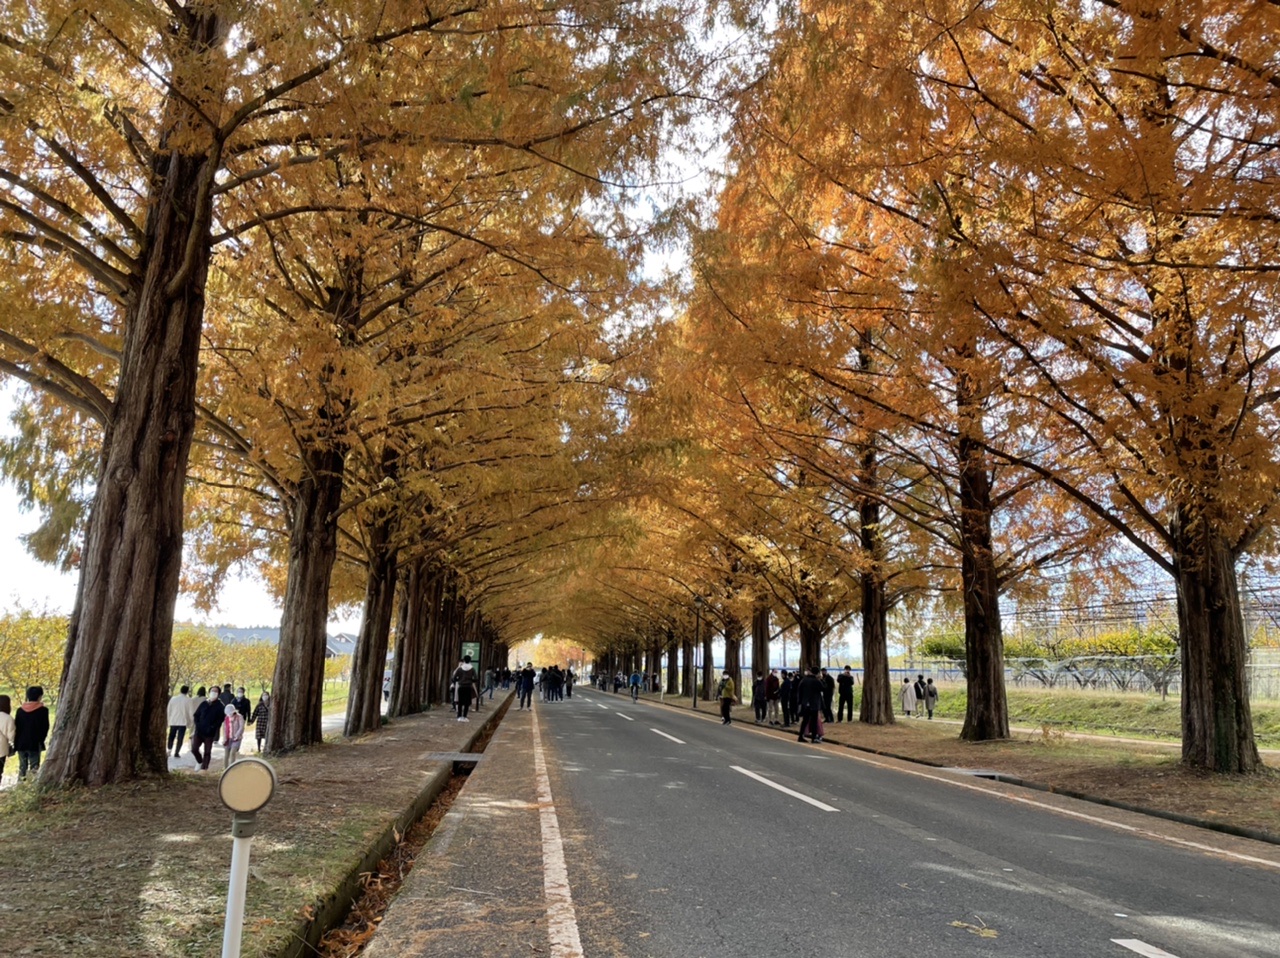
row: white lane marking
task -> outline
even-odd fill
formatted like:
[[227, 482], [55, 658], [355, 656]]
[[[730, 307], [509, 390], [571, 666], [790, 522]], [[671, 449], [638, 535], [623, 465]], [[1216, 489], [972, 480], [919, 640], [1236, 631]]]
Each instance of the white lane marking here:
[[[844, 757], [886, 770], [933, 781], [1003, 799], [1127, 832], [1147, 839], [1176, 845], [1204, 852], [1217, 857], [1223, 857], [1280, 870], [1280, 862], [1226, 850], [1206, 844], [1179, 838], [1044, 802], [954, 779], [881, 762], [857, 753], [853, 750], [840, 749]], [[762, 735], [769, 734], [762, 730], [748, 729]]]
[[616, 714], [625, 719], [629, 721], [635, 721], [632, 717], [626, 715], [620, 712], [616, 712]]
[[544, 875], [544, 894], [547, 904], [548, 934], [551, 958], [584, 958], [567, 872], [562, 842], [542, 749], [537, 711], [533, 715], [533, 735], [536, 790], [541, 828]]
[[875, 761], [856, 754], [850, 754], [847, 758], [890, 771], [943, 783], [954, 787], [1006, 799], [1035, 808], [1044, 808], [1048, 811], [1100, 825], [1104, 825], [1110, 829], [1116, 829], [1157, 841], [1165, 841], [1172, 845], [1180, 845], [1184, 848], [1193, 848], [1200, 852], [1207, 852], [1216, 857], [1234, 858], [1237, 862], [1248, 862], [1252, 865], [1262, 865], [1280, 870], [1280, 862], [1275, 862], [1270, 859], [1232, 852], [1196, 841], [1177, 838], [1171, 835], [1162, 835], [1158, 832], [1119, 822], [1067, 808], [1005, 792], [999, 792], [995, 789], [985, 789], [980, 786], [923, 772]]
[[595, 703], [597, 706], [605, 710], [609, 710], [609, 706], [605, 705], [601, 703]]
[[651, 731], [678, 744], [685, 745], [686, 743], [682, 740], [655, 728], [650, 728]]
[[1117, 944], [1147, 958], [1178, 958], [1166, 951], [1136, 939], [1110, 939], [1113, 943]]
[[807, 803], [822, 810], [836, 813], [838, 809], [772, 781], [747, 769], [735, 765], [730, 767], [734, 770], [777, 790]]

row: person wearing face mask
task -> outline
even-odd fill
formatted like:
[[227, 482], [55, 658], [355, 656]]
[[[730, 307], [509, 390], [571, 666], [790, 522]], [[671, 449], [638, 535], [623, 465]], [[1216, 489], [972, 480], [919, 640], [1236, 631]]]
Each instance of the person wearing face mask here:
[[266, 737], [270, 711], [270, 693], [263, 691], [248, 723], [254, 727], [258, 753], [262, 753], [264, 741]]
[[192, 753], [200, 770], [208, 770], [210, 764], [213, 745], [219, 735], [225, 716], [225, 706], [219, 701], [220, 687], [215, 685], [209, 689], [207, 696], [197, 707], [194, 720], [195, 728], [192, 744]]

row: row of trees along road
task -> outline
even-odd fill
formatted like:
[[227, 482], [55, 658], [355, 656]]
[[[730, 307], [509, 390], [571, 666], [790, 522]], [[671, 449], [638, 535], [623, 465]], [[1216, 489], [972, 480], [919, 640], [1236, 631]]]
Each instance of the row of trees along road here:
[[[333, 603], [364, 601], [346, 732], [376, 727], [383, 660], [395, 620], [392, 715], [417, 710], [438, 697], [461, 636], [482, 637], [494, 653], [537, 632], [653, 665], [667, 655], [669, 689], [691, 692], [695, 660], [710, 670], [713, 628], [735, 669], [742, 643], [765, 662], [775, 623], [798, 630], [803, 664], [817, 664], [824, 637], [858, 617], [866, 671], [861, 719], [892, 722], [887, 633], [895, 609], [917, 613], [939, 593], [959, 596], [965, 625], [968, 740], [1007, 736], [1000, 600], [1050, 594], [1057, 573], [1083, 578], [1134, 553], [1173, 578], [1178, 593], [1185, 761], [1224, 773], [1258, 767], [1243, 673], [1246, 647], [1234, 570], [1242, 556], [1270, 556], [1277, 505], [1276, 195], [1280, 73], [1271, 44], [1280, 10], [1271, 0], [1017, 4], [730, 3], [735, 53], [711, 71], [685, 40], [685, 11], [657, 3], [346, 4], [330, 8], [62, 2], [0, 37], [0, 231], [7, 268], [0, 276], [0, 372], [31, 384], [3, 468], [49, 519], [31, 548], [81, 568], [81, 589], [67, 644], [59, 721], [41, 781], [102, 783], [163, 769], [162, 712], [173, 604], [180, 585], [210, 598], [228, 571], [250, 561], [275, 583], [285, 605], [271, 738], [282, 749], [318, 740], [324, 621]], [[690, 275], [672, 283], [665, 311], [629, 275], [644, 238], [619, 213], [620, 186], [657, 158], [711, 78], [727, 135], [728, 172], [693, 233]]]
[[603, 430], [596, 368], [605, 356], [602, 325], [631, 284], [626, 265], [634, 240], [606, 199], [656, 158], [664, 125], [679, 125], [691, 60], [683, 38], [684, 11], [661, 2], [344, 3], [339, 5], [81, 2], [53, 0], [8, 19], [0, 40], [0, 228], [6, 265], [0, 283], [0, 371], [35, 387], [21, 414], [38, 425], [5, 458], [28, 499], [49, 507], [43, 546], [79, 566], [80, 584], [65, 654], [58, 721], [40, 777], [44, 785], [99, 784], [165, 770], [163, 717], [174, 606], [188, 547], [187, 587], [210, 594], [231, 566], [255, 560], [284, 578], [282, 631], [269, 738], [283, 750], [319, 740], [324, 627], [331, 603], [366, 591], [366, 616], [355, 663], [348, 733], [375, 724], [396, 580], [410, 585], [401, 602], [397, 711], [423, 708], [465, 633], [499, 655], [507, 633], [523, 634], [530, 609], [516, 593], [537, 575], [527, 559], [580, 536], [593, 458], [584, 450]]
[[[941, 588], [958, 589], [963, 602], [969, 693], [964, 738], [1007, 736], [1000, 599], [1043, 591], [1049, 571], [1106, 567], [1133, 553], [1172, 578], [1177, 591], [1184, 761], [1220, 772], [1249, 772], [1258, 767], [1244, 671], [1247, 651], [1235, 570], [1244, 555], [1271, 557], [1279, 490], [1277, 314], [1280, 64], [1269, 38], [1280, 25], [1280, 8], [1269, 2], [969, 4], [938, 0], [863, 5], [811, 0], [783, 7], [728, 107], [729, 167], [712, 223], [696, 239], [690, 306], [660, 334], [661, 346], [637, 381], [654, 409], [648, 422], [641, 403], [632, 430], [655, 473], [667, 475], [632, 516], [644, 544], [614, 559], [615, 575], [581, 583], [595, 605], [628, 610], [622, 627], [601, 611], [600, 627], [622, 645], [671, 649], [674, 635], [697, 627], [690, 596], [707, 596], [725, 633], [772, 607], [800, 629], [803, 664], [818, 664], [816, 635], [860, 611], [867, 680], [862, 719], [892, 721], [885, 646], [885, 611]], [[675, 409], [683, 429], [674, 434], [660, 425]]]

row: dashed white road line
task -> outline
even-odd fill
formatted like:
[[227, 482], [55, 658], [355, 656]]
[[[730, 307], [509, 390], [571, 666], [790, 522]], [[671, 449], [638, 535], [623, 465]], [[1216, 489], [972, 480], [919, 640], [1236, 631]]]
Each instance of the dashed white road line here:
[[605, 710], [609, 710], [609, 706], [606, 705], [601, 703], [595, 703], [597, 706]]
[[687, 743], [682, 740], [660, 730], [655, 728], [650, 728], [651, 731], [680, 745], [684, 745]]
[[532, 715], [536, 791], [539, 807], [543, 856], [544, 880], [544, 896], [546, 900], [550, 954], [554, 958], [584, 958], [568, 877], [563, 846], [543, 755], [537, 710]]
[[758, 774], [739, 766], [730, 766], [734, 770], [781, 792], [805, 802], [824, 811], [833, 812], [839, 811], [838, 809], [772, 781]]
[[855, 761], [907, 775], [946, 784], [957, 788], [999, 797], [1005, 800], [1103, 826], [1162, 842], [1274, 869], [1280, 869], [1280, 862], [1259, 857], [1231, 851], [1206, 844], [1176, 837], [1103, 817], [1040, 801], [1008, 792], [986, 788], [953, 778], [889, 764], [857, 753], [844, 756]]
[[616, 714], [628, 721], [635, 721], [632, 717], [620, 712], [616, 712]]
[[1113, 943], [1117, 944], [1147, 958], [1178, 958], [1169, 952], [1136, 939], [1110, 939]]

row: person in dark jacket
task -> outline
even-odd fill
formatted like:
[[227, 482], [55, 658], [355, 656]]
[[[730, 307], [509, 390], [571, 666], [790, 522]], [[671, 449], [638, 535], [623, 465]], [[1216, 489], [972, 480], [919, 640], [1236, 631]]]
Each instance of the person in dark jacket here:
[[517, 673], [517, 688], [519, 696], [518, 710], [526, 708], [532, 709], [532, 697], [536, 673], [531, 662]]
[[830, 723], [834, 722], [834, 715], [832, 711], [832, 703], [836, 687], [835, 681], [826, 668], [821, 668], [820, 673], [820, 680], [823, 686], [822, 714], [825, 722]]
[[49, 710], [42, 702], [44, 691], [41, 686], [32, 686], [27, 689], [25, 701], [14, 718], [15, 730], [13, 745], [19, 756], [19, 780], [25, 779], [29, 769], [34, 775], [40, 767], [41, 753], [44, 749], [50, 727]]
[[782, 718], [782, 727], [787, 728], [791, 726], [793, 719], [792, 706], [795, 681], [794, 674], [783, 669], [779, 690]]
[[253, 706], [248, 698], [244, 687], [238, 687], [236, 695], [232, 703], [240, 714], [247, 724], [251, 714]]
[[913, 688], [916, 696], [917, 706], [915, 713], [917, 718], [921, 717], [925, 710], [925, 704], [927, 693], [927, 687], [924, 674], [919, 674]]
[[219, 686], [212, 686], [205, 699], [197, 706], [194, 723], [195, 727], [192, 742], [192, 754], [200, 770], [208, 770], [210, 764], [213, 746], [219, 735], [225, 716], [225, 706], [220, 700], [221, 690]]
[[764, 724], [767, 712], [767, 701], [764, 688], [765, 682], [760, 672], [756, 671], [753, 676], [752, 693], [752, 700], [755, 724]]
[[850, 666], [846, 665], [836, 679], [838, 694], [838, 702], [837, 721], [843, 721], [847, 707], [849, 721], [854, 721], [853, 700], [854, 678]]
[[792, 676], [792, 683], [790, 693], [790, 706], [792, 721], [797, 723], [800, 717], [799, 686], [805, 675], [805, 670], [802, 668], [793, 671]]
[[219, 700], [224, 706], [228, 704], [234, 704], [235, 696], [233, 692], [230, 680], [227, 680], [220, 688]]
[[775, 726], [780, 725], [780, 696], [781, 682], [775, 669], [770, 669], [764, 685], [767, 708], [768, 724]]
[[805, 742], [806, 729], [810, 729], [810, 739], [815, 742], [819, 740], [818, 714], [822, 711], [824, 688], [816, 667], [811, 667], [808, 674], [797, 685], [797, 696], [799, 701], [800, 723], [798, 741]]
[[461, 662], [453, 674], [453, 682], [456, 687], [456, 694], [455, 705], [457, 721], [462, 722], [469, 722], [468, 714], [477, 682], [477, 675], [472, 663], [470, 654], [464, 656]]
[[263, 753], [263, 744], [267, 734], [270, 711], [270, 694], [264, 691], [260, 696], [260, 700], [247, 722], [254, 726], [258, 753]]

